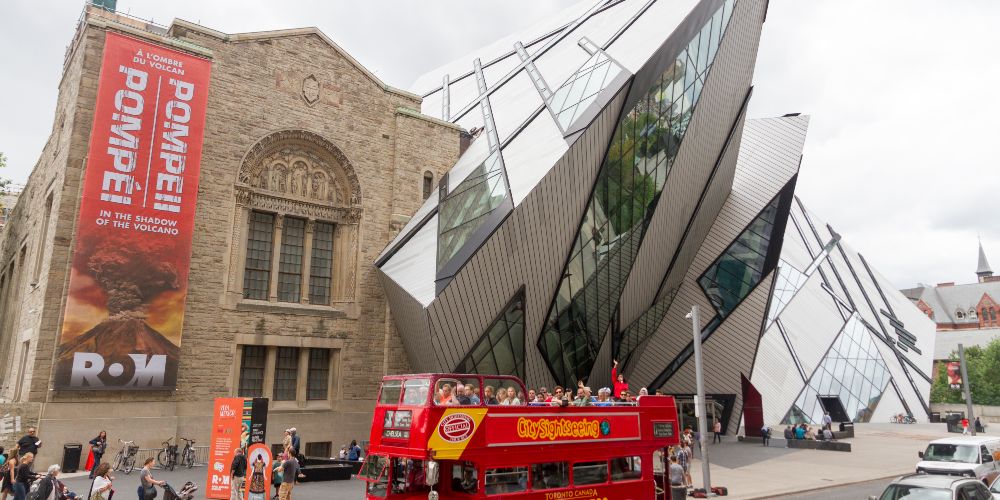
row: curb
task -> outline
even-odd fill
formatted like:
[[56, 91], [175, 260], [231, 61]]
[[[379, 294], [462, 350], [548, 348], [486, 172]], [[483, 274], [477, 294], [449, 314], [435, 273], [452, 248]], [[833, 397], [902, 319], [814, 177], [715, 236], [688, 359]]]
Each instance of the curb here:
[[796, 495], [836, 488], [841, 487], [854, 485], [867, 482], [889, 479], [893, 479], [909, 473], [906, 471], [882, 477], [870, 478], [863, 479], [842, 483], [833, 484], [793, 491], [772, 493], [759, 496], [746, 497], [745, 500], [760, 500], [792, 495]]

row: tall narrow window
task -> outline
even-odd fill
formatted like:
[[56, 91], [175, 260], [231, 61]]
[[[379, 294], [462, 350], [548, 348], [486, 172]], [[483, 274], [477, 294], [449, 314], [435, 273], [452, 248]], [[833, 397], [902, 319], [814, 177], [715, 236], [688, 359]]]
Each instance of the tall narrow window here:
[[429, 171], [425, 171], [423, 178], [423, 189], [422, 196], [425, 201], [431, 194], [433, 190], [433, 186], [434, 174]]
[[240, 397], [263, 397], [263, 388], [266, 353], [266, 347], [260, 346], [244, 345], [242, 351], [238, 395]]
[[330, 367], [330, 349], [312, 348], [309, 353], [309, 360], [307, 384], [307, 400], [326, 400], [328, 396], [329, 373]]
[[244, 278], [244, 297], [249, 299], [268, 300], [268, 290], [270, 279], [274, 226], [275, 215], [261, 212], [253, 211], [250, 216], [248, 232], [246, 260]]
[[296, 392], [299, 357], [299, 348], [293, 347], [278, 347], [275, 368], [273, 399], [276, 401], [292, 401], [296, 399]]
[[306, 222], [304, 219], [285, 217], [282, 235], [278, 282], [278, 300], [282, 302], [300, 302], [301, 288], [305, 226]]
[[328, 305], [330, 301], [330, 291], [332, 279], [333, 245], [334, 224], [318, 222], [314, 226], [313, 243], [310, 271], [309, 292], [309, 300], [310, 304]]
[[39, 233], [39, 239], [37, 245], [35, 262], [32, 283], [37, 284], [39, 281], [42, 263], [45, 252], [47, 239], [48, 239], [49, 222], [51, 215], [53, 200], [53, 194], [49, 194], [46, 200], [46, 204], [43, 218], [41, 221], [41, 227]]
[[19, 369], [17, 373], [15, 390], [13, 399], [16, 402], [20, 401], [25, 375], [30, 347], [30, 341], [23, 341], [19, 365]]

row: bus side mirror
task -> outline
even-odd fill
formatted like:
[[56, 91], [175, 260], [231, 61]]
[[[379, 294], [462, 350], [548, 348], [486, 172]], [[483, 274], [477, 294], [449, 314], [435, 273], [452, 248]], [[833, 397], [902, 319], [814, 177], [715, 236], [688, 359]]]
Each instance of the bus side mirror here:
[[922, 451], [918, 451], [918, 457], [922, 459], [923, 457], [924, 459], [924, 452]]
[[437, 484], [439, 479], [439, 463], [433, 460], [429, 460], [426, 465], [425, 480], [426, 484], [433, 486]]

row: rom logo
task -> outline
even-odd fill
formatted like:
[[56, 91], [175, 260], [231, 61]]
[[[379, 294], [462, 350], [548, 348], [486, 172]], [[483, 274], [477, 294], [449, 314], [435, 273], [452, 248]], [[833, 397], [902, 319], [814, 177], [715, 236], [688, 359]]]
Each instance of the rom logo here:
[[123, 376], [126, 372], [126, 367], [121, 363], [116, 362], [106, 366], [105, 358], [101, 355], [96, 353], [74, 353], [70, 385], [76, 387], [105, 387], [101, 377], [110, 378], [118, 382], [111, 385], [118, 387], [158, 387], [163, 385], [165, 376], [167, 355], [148, 355], [139, 353], [127, 354], [133, 366], [131, 379], [124, 381]]

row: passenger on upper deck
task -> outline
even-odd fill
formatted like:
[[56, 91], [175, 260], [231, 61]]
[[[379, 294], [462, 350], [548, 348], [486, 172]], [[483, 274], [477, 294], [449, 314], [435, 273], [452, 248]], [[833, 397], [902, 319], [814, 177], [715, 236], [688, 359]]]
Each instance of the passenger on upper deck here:
[[491, 386], [485, 386], [483, 393], [483, 398], [486, 405], [498, 405], [499, 403], [498, 399], [494, 395], [494, 388]]
[[469, 404], [474, 405], [480, 405], [481, 401], [477, 394], [476, 387], [468, 383], [465, 387], [465, 397], [469, 400]]
[[435, 395], [434, 402], [439, 405], [457, 405], [459, 401], [454, 397], [451, 384], [447, 383], [442, 383], [438, 391]]
[[619, 395], [623, 392], [629, 391], [629, 387], [622, 374], [617, 371], [618, 361], [614, 359], [614, 363], [611, 374], [613, 381], [614, 393]]

